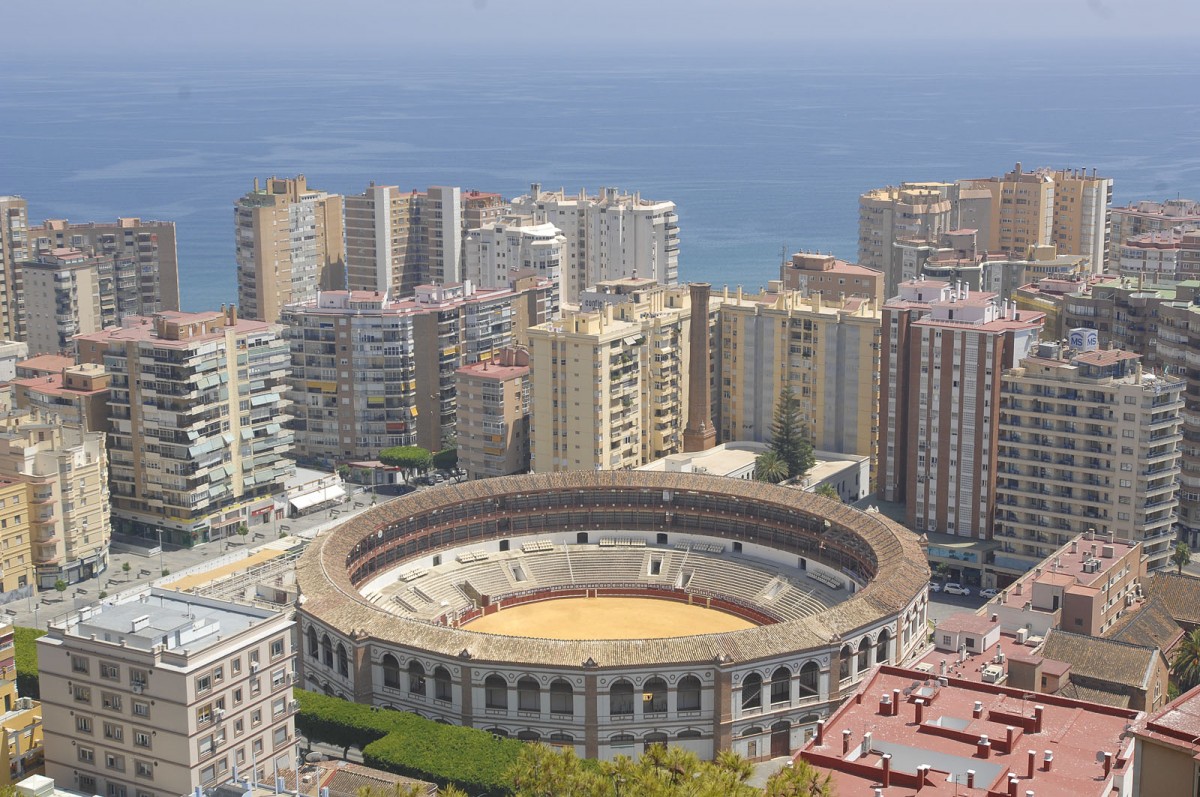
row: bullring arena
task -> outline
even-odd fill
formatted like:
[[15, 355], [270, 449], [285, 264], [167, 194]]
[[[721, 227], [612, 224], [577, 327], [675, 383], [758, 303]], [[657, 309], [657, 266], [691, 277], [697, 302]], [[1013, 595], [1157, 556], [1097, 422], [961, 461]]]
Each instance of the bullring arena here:
[[929, 571], [916, 536], [876, 513], [863, 513], [802, 491], [741, 480], [682, 473], [600, 472], [505, 477], [445, 486], [395, 499], [334, 528], [313, 542], [297, 565], [303, 687], [515, 738], [575, 747], [578, 754], [606, 759], [666, 741], [708, 756], [729, 747], [753, 759], [786, 754], [798, 746], [876, 663], [902, 663], [923, 643]]

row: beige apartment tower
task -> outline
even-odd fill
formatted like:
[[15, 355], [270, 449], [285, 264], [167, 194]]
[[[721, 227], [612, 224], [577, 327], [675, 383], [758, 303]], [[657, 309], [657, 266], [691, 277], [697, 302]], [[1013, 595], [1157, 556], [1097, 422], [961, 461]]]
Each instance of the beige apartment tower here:
[[82, 793], [131, 797], [178, 797], [228, 781], [235, 769], [245, 778], [253, 770], [258, 781], [273, 782], [276, 773], [296, 768], [298, 748], [295, 730], [293, 622], [283, 612], [153, 588], [72, 612], [51, 622], [46, 635], [38, 640], [47, 775], [62, 786]]
[[1121, 350], [1064, 350], [1059, 343], [1041, 343], [1035, 353], [1001, 374], [994, 538], [1001, 546], [995, 553], [997, 571], [1006, 565], [1011, 575], [1033, 567], [1072, 538], [1089, 531], [1141, 543], [1149, 571], [1167, 566], [1175, 535], [1184, 380], [1144, 373], [1139, 355]]
[[109, 256], [93, 256], [76, 249], [59, 249], [38, 253], [35, 259], [21, 264], [22, 293], [25, 312], [25, 333], [31, 355], [48, 354], [72, 354], [75, 350], [74, 336], [98, 331], [116, 322], [116, 306], [113, 292], [113, 259]]
[[64, 220], [47, 220], [40, 226], [30, 228], [28, 237], [31, 253], [62, 248], [80, 249], [97, 255], [110, 257], [118, 264], [129, 264], [118, 269], [113, 291], [117, 299], [118, 317], [132, 314], [147, 315], [163, 310], [179, 310], [179, 281], [175, 222], [144, 220], [137, 218], [119, 218], [111, 223], [93, 222], [73, 225]]
[[566, 313], [562, 319], [529, 329], [532, 388], [532, 468], [534, 472], [632, 469], [683, 450], [682, 434], [687, 416], [688, 396], [685, 388], [692, 308], [686, 288], [667, 288], [645, 279], [601, 283], [622, 300], [605, 303], [596, 311]]
[[285, 395], [289, 356], [280, 326], [238, 318], [236, 308], [223, 310], [200, 313], [163, 312], [151, 317], [129, 317], [122, 326], [78, 338], [81, 362], [104, 365], [109, 372], [110, 409], [109, 450], [114, 524], [123, 533], [185, 546], [231, 536], [242, 522], [253, 528], [271, 520], [275, 497], [296, 467], [291, 459], [292, 433], [286, 426], [291, 412]]
[[870, 457], [873, 474], [878, 451], [879, 372], [882, 313], [866, 298], [831, 298], [781, 290], [778, 281], [772, 281], [766, 294], [750, 295], [727, 291], [718, 297], [720, 313], [719, 339], [714, 348], [718, 357], [719, 392], [717, 425], [721, 440], [768, 442], [776, 404], [785, 386], [790, 386], [799, 402], [803, 424], [816, 450]]
[[309, 188], [304, 174], [293, 178], [269, 178], [261, 189], [257, 177], [252, 191], [236, 201], [234, 212], [239, 310], [245, 318], [271, 322], [278, 320], [286, 304], [314, 299], [319, 290], [342, 288], [345, 284], [345, 252], [343, 222], [343, 200], [341, 196]]
[[26, 509], [37, 588], [50, 591], [58, 580], [74, 583], [93, 577], [107, 568], [111, 532], [108, 472], [104, 433], [100, 431], [89, 432], [63, 422], [55, 415], [45, 415], [29, 410], [15, 410], [0, 416], [0, 477], [26, 483], [29, 487], [29, 505]]
[[528, 351], [516, 348], [506, 348], [490, 359], [459, 368], [456, 373], [458, 465], [465, 470], [469, 479], [487, 478], [528, 472], [530, 462], [530, 372]]
[[858, 264], [884, 273], [883, 297], [895, 295], [900, 279], [899, 257], [902, 253], [895, 248], [898, 241], [918, 242], [925, 245], [932, 245], [942, 233], [956, 227], [951, 199], [955, 189], [954, 184], [930, 182], [905, 182], [898, 187], [890, 186], [870, 191], [859, 197], [859, 223]]
[[26, 199], [18, 196], [0, 195], [0, 337], [6, 340], [18, 340], [24, 337], [23, 321], [24, 313], [20, 294], [19, 265], [30, 258], [28, 243], [28, 208]]

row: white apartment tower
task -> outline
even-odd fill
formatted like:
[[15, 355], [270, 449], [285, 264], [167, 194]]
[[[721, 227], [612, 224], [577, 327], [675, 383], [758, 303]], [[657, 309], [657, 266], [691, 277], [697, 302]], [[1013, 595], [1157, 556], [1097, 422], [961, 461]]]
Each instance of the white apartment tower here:
[[177, 797], [227, 781], [235, 768], [245, 777], [253, 770], [258, 781], [273, 782], [276, 773], [294, 768], [298, 760], [292, 692], [295, 655], [290, 616], [269, 609], [153, 588], [112, 602], [98, 603], [50, 622], [47, 635], [38, 640], [47, 776], [77, 792], [114, 797]]
[[587, 195], [583, 190], [573, 196], [561, 191], [543, 191], [537, 183], [531, 185], [531, 194], [513, 199], [512, 207], [515, 213], [532, 216], [536, 222], [551, 223], [562, 231], [567, 241], [567, 257], [564, 266], [564, 284], [563, 301], [574, 303], [581, 292], [598, 282], [635, 277], [650, 279], [667, 286], [677, 283], [679, 238], [678, 219], [673, 202], [645, 200], [638, 193], [625, 194], [614, 188], [602, 188], [598, 195]]
[[510, 215], [478, 229], [468, 231], [465, 246], [465, 271], [468, 279], [485, 288], [509, 286], [516, 274], [532, 274], [555, 281], [563, 294], [563, 261], [566, 256], [567, 240], [562, 231], [549, 222], [536, 223], [532, 216]]
[[1140, 355], [1122, 350], [1065, 350], [1057, 343], [1041, 343], [1034, 354], [1002, 374], [994, 537], [1001, 546], [995, 553], [995, 566], [1015, 575], [1034, 566], [1075, 537], [1092, 529], [1102, 537], [1141, 542], [1149, 570], [1167, 566], [1175, 535], [1184, 384], [1183, 379], [1143, 373]]

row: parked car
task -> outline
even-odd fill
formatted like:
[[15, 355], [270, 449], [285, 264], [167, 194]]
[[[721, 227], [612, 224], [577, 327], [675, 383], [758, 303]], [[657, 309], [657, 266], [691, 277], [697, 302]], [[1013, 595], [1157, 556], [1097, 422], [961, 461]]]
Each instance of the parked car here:
[[931, 582], [929, 586], [931, 592], [935, 592], [936, 593], [941, 591], [941, 584], [937, 582]]
[[964, 596], [969, 596], [971, 593], [970, 589], [958, 583], [953, 582], [949, 582], [942, 586], [942, 593]]
[[998, 595], [999, 590], [995, 588], [986, 588], [979, 591], [979, 596], [988, 599], [990, 599]]

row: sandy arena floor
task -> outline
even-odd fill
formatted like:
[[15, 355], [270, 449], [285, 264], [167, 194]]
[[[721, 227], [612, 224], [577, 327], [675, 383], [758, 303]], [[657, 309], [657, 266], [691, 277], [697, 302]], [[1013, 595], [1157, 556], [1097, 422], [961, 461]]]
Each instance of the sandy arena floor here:
[[592, 639], [637, 639], [679, 637], [692, 635], [733, 631], [753, 627], [754, 623], [721, 611], [672, 601], [643, 598], [604, 597], [600, 598], [566, 598], [516, 606], [476, 620], [464, 627], [471, 631], [511, 636], [569, 640]]

